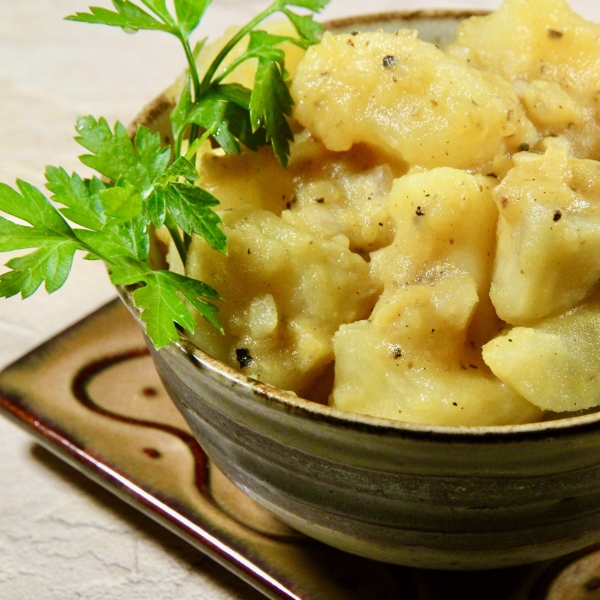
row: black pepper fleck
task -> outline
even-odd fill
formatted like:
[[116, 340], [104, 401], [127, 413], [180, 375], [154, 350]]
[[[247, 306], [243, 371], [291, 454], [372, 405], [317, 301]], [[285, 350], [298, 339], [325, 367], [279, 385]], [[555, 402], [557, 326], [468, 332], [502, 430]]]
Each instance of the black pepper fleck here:
[[253, 359], [248, 349], [246, 348], [237, 348], [235, 351], [237, 361], [242, 369], [249, 366], [252, 363]]
[[395, 345], [397, 346], [392, 346], [390, 352], [391, 356], [395, 359], [397, 359], [401, 358], [402, 354], [402, 350], [399, 346]]
[[396, 57], [392, 55], [388, 55], [383, 58], [383, 59], [382, 63], [384, 68], [392, 68], [396, 66], [398, 61]]
[[548, 37], [554, 39], [558, 39], [563, 37], [563, 33], [560, 31], [551, 28], [547, 29]]
[[559, 221], [561, 219], [562, 215], [561, 211], [560, 210], [556, 210], [554, 213], [553, 220], [555, 222]]
[[424, 211], [423, 211], [421, 206], [418, 206], [415, 212], [417, 216], [423, 216], [425, 215]]

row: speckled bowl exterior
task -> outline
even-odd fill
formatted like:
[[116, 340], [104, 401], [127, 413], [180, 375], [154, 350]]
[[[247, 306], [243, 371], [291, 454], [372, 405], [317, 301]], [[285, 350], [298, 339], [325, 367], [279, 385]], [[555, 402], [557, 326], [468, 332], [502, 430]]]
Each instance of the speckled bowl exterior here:
[[180, 343], [154, 353], [154, 360], [166, 389], [211, 458], [235, 484], [285, 522], [308, 535], [342, 549], [378, 560], [420, 567], [454, 569], [492, 568], [538, 561], [576, 550], [600, 540], [600, 415], [590, 415], [530, 425], [477, 428], [428, 427], [349, 414], [306, 401], [251, 380], [203, 353], [184, 339]]
[[[528, 425], [476, 428], [437, 427], [396, 422], [347, 413], [306, 401], [250, 379], [205, 354], [183, 336], [179, 343], [153, 353], [157, 368], [169, 394], [214, 462], [240, 488], [286, 523], [308, 535], [349, 552], [397, 564], [440, 569], [478, 569], [523, 564], [565, 554], [600, 540], [600, 413]], [[400, 22], [418, 28], [425, 38], [441, 43], [450, 37], [461, 14], [421, 13], [361, 18], [370, 28], [397, 28]], [[170, 98], [158, 99], [142, 120], [154, 127], [162, 119]], [[127, 289], [120, 292], [125, 303], [137, 318]], [[335, 23], [336, 28], [357, 28], [356, 20]]]

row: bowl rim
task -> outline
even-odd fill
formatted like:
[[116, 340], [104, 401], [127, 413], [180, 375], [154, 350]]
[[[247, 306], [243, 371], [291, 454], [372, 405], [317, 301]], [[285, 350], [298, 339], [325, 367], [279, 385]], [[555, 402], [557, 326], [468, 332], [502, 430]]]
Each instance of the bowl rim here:
[[[490, 442], [509, 441], [538, 438], [546, 438], [551, 434], [573, 435], [600, 428], [600, 411], [552, 420], [520, 424], [484, 426], [464, 426], [434, 425], [390, 419], [346, 411], [301, 398], [292, 392], [279, 389], [250, 377], [211, 356], [197, 346], [184, 332], [179, 330], [179, 341], [158, 351], [181, 354], [196, 367], [200, 365], [288, 412], [299, 414], [316, 421], [324, 421], [337, 426], [358, 430], [430, 439], [434, 436], [444, 440], [463, 441], [477, 439]], [[444, 19], [453, 20], [490, 14], [490, 9], [458, 9], [433, 9], [411, 10], [371, 13], [329, 20], [323, 23], [327, 31], [349, 28], [355, 25], [379, 23], [396, 20], [408, 21], [434, 19]], [[130, 123], [128, 130], [132, 136], [138, 125], [148, 125], [175, 104], [169, 92], [165, 91], [149, 102]], [[118, 293], [125, 305], [143, 328], [139, 310], [130, 299], [134, 286], [117, 286]]]
[[[600, 423], [600, 412], [561, 418], [556, 420], [520, 424], [487, 426], [457, 426], [431, 425], [377, 417], [370, 415], [346, 411], [299, 397], [295, 393], [280, 389], [252, 378], [216, 359], [197, 346], [183, 331], [179, 330], [179, 340], [157, 351], [161, 353], [168, 353], [174, 356], [179, 355], [196, 368], [201, 368], [227, 380], [236, 387], [244, 389], [250, 394], [258, 397], [289, 414], [297, 414], [309, 419], [364, 432], [393, 434], [418, 439], [431, 439], [459, 441], [478, 439], [493, 443], [509, 440], [515, 442], [527, 439], [540, 438], [547, 438], [549, 434], [571, 435], [597, 429]], [[116, 286], [120, 297], [142, 328], [141, 311], [134, 305], [131, 296], [135, 286]]]
[[326, 31], [329, 31], [348, 28], [356, 24], [370, 24], [396, 20], [409, 21], [437, 19], [460, 20], [475, 16], [484, 16], [489, 15], [492, 11], [488, 9], [445, 8], [422, 9], [391, 11], [364, 14], [338, 18], [328, 20], [322, 23]]

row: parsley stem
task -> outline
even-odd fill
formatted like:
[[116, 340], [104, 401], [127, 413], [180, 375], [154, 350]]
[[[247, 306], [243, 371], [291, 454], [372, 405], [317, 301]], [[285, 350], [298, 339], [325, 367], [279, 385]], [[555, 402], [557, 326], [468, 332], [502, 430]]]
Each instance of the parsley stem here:
[[253, 19], [235, 35], [229, 41], [218, 54], [203, 77], [200, 87], [200, 96], [207, 92], [213, 82], [213, 79], [218, 69], [223, 61], [233, 48], [249, 33], [266, 18], [279, 10], [279, 2], [276, 2], [262, 12]]
[[211, 83], [213, 84], [218, 84], [237, 68], [240, 65], [244, 62], [253, 57], [246, 54], [244, 54], [231, 62], [223, 71], [218, 77], [215, 77]]
[[189, 141], [194, 141], [198, 138], [199, 132], [200, 127], [196, 124], [192, 124], [190, 128]]
[[210, 128], [206, 130], [202, 136], [197, 138], [192, 142], [190, 144], [184, 156], [187, 160], [191, 162], [199, 149], [202, 145], [217, 129], [217, 125], [215, 122]]
[[184, 37], [180, 37], [180, 40], [184, 48], [189, 68], [191, 78], [192, 98], [192, 102], [196, 103], [200, 96], [200, 79], [195, 60], [188, 40]]
[[185, 266], [187, 255], [187, 250], [183, 240], [181, 237], [179, 229], [173, 217], [170, 212], [167, 212], [165, 219], [165, 225], [169, 231], [185, 268]]
[[[179, 37], [179, 38], [183, 46], [186, 56], [188, 64], [190, 76], [190, 85], [191, 89], [192, 103], [197, 103], [201, 95], [201, 85], [194, 55], [189, 44], [189, 40], [183, 36]], [[197, 138], [199, 133], [199, 126], [195, 124], [192, 124], [190, 130], [189, 141], [191, 145]]]

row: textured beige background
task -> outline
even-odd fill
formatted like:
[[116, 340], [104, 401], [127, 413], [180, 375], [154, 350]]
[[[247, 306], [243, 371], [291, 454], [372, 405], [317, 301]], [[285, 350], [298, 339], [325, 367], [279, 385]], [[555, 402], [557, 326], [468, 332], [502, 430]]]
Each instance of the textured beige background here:
[[[252, 599], [260, 596], [225, 571], [33, 444], [29, 438], [10, 423], [0, 419], [0, 599], [68, 600], [78, 598], [94, 600], [169, 599]], [[72, 139], [74, 119], [82, 113], [128, 122], [145, 102], [167, 86], [184, 67], [183, 56], [175, 41], [164, 34], [143, 32], [130, 37], [117, 30], [61, 21], [62, 16], [87, 8], [86, 0], [0, 0], [0, 181], [12, 184], [17, 176], [42, 187], [44, 165], [53, 164], [76, 170], [79, 148]], [[78, 260], [68, 284], [52, 297], [40, 292], [23, 304], [18, 299], [0, 300], [0, 368], [114, 296], [100, 264]], [[334, 0], [323, 18], [391, 10], [443, 7], [495, 8], [497, 0], [369, 0]], [[228, 23], [242, 23], [269, 3], [265, 0], [214, 0], [201, 33], [218, 35]], [[586, 16], [600, 20], [600, 8], [595, 0], [573, 0], [571, 4]], [[95, 0], [95, 5], [110, 6], [106, 0]]]

